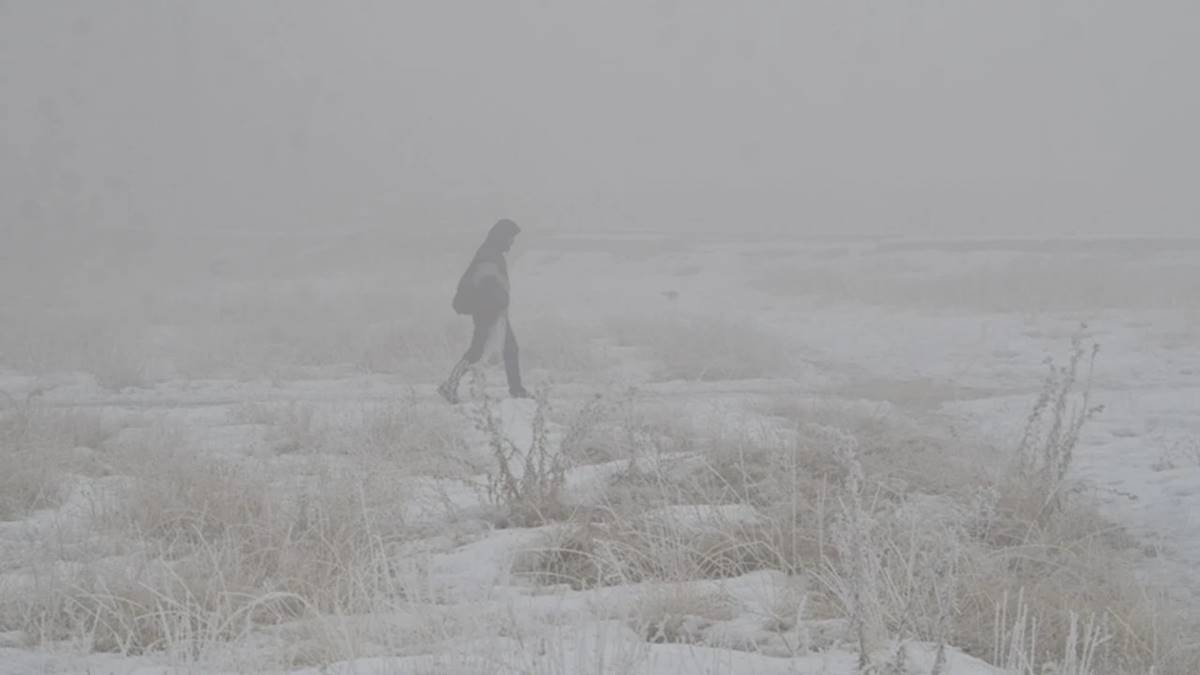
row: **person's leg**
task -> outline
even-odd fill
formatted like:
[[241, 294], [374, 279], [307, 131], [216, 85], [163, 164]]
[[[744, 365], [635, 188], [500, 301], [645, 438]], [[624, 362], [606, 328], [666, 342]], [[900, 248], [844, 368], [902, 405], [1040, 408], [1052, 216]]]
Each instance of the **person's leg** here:
[[473, 323], [473, 333], [471, 343], [462, 360], [471, 365], [479, 362], [483, 355], [493, 326], [496, 321], [495, 317], [480, 314], [472, 315]]
[[461, 379], [470, 368], [481, 359], [495, 318], [478, 315], [473, 315], [474, 328], [470, 346], [463, 356], [456, 364], [445, 382], [438, 389], [439, 393], [448, 401], [452, 403], [458, 403], [457, 391]]
[[506, 329], [503, 354], [507, 380], [511, 396], [528, 399], [529, 395], [522, 385], [519, 360], [519, 346], [512, 330], [510, 321], [506, 321]]

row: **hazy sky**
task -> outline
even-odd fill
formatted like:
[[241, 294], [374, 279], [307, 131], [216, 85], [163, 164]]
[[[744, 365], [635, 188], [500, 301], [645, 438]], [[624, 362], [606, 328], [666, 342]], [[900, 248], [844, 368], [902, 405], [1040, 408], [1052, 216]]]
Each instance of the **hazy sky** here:
[[345, 228], [466, 224], [473, 227], [503, 215], [546, 227], [787, 228], [812, 232], [1026, 232], [1035, 230], [1200, 233], [1200, 5], [1191, 0], [1104, 1], [716, 1], [464, 2], [267, 0], [0, 0], [0, 215], [5, 221], [234, 229]]

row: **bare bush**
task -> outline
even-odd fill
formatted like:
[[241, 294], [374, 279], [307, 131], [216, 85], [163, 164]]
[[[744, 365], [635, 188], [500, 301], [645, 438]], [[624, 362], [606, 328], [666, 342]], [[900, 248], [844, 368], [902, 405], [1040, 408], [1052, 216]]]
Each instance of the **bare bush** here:
[[544, 391], [539, 392], [535, 400], [535, 411], [532, 421], [531, 438], [528, 447], [521, 447], [505, 431], [495, 403], [482, 389], [481, 379], [475, 378], [475, 397], [481, 403], [474, 422], [485, 435], [494, 463], [487, 472], [486, 493], [493, 504], [504, 507], [509, 523], [519, 526], [533, 525], [564, 517], [566, 510], [563, 494], [569, 460], [561, 444], [552, 444], [547, 423], [548, 402]]
[[[1090, 406], [1090, 391], [1096, 356], [1100, 346], [1094, 343], [1088, 350], [1084, 345], [1085, 324], [1072, 339], [1070, 360], [1067, 364], [1056, 367], [1051, 360], [1047, 362], [1050, 371], [1043, 384], [1043, 388], [1026, 421], [1025, 429], [1017, 448], [1017, 480], [1032, 485], [1032, 489], [1044, 497], [1044, 508], [1053, 508], [1060, 503], [1062, 489], [1067, 479], [1084, 424], [1103, 410], [1103, 406]], [[1087, 357], [1087, 373], [1079, 372]]]

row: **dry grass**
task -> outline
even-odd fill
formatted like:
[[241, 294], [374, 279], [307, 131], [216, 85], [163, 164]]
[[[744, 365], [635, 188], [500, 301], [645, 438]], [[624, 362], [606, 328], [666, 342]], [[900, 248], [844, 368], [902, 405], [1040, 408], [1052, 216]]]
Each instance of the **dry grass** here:
[[112, 494], [97, 524], [130, 543], [133, 555], [38, 579], [33, 587], [6, 602], [7, 615], [18, 617], [20, 627], [36, 644], [72, 640], [90, 650], [132, 654], [163, 651], [186, 663], [210, 658], [227, 643], [240, 641], [265, 626], [323, 614], [349, 614], [380, 610], [404, 597], [403, 583], [391, 574], [388, 549], [402, 530], [402, 496], [392, 491], [391, 500], [379, 499], [389, 485], [372, 482], [368, 472], [327, 472], [310, 486], [290, 495], [268, 480], [265, 468], [197, 458], [185, 452], [159, 448], [152, 462], [140, 461], [125, 486]]
[[717, 621], [727, 621], [735, 618], [737, 612], [736, 601], [715, 590], [698, 590], [687, 585], [667, 584], [647, 591], [639, 597], [630, 620], [631, 626], [649, 643], [662, 643], [700, 644], [704, 642], [704, 630]]
[[481, 471], [486, 467], [471, 456], [466, 438], [454, 413], [441, 404], [424, 400], [414, 393], [383, 401], [348, 404], [336, 402], [321, 403], [301, 400], [244, 402], [229, 409], [230, 422], [266, 427], [268, 445], [274, 454], [298, 454], [307, 456], [336, 455], [403, 465], [409, 475], [448, 476]]
[[[1195, 618], [1137, 580], [1132, 569], [1138, 552], [1131, 539], [1103, 519], [1085, 493], [1073, 488], [1065, 470], [1089, 409], [1082, 391], [1087, 351], [1076, 340], [1074, 358], [1048, 378], [1049, 401], [1040, 400], [1029, 415], [1036, 439], [1012, 450], [1013, 463], [993, 462], [982, 471], [976, 464], [984, 454], [945, 444], [912, 450], [917, 437], [888, 417], [773, 405], [774, 414], [797, 414], [797, 433], [786, 441], [765, 444], [761, 434], [694, 441], [695, 461], [634, 461], [613, 479], [601, 507], [585, 513], [518, 560], [516, 570], [543, 582], [576, 588], [720, 578], [768, 568], [811, 577], [816, 582], [807, 607], [813, 617], [847, 617], [865, 660], [882, 667], [900, 657], [882, 648], [898, 639], [953, 645], [1024, 673], [1052, 666], [1069, 673], [1192, 673], [1200, 666], [1200, 652], [1187, 636], [1198, 627]], [[998, 619], [997, 608], [1020, 596], [1024, 621], [1037, 621], [1037, 643], [1019, 641], [1011, 614]], [[660, 612], [664, 634], [688, 640], [686, 613]], [[1021, 479], [1021, 457], [1033, 451], [1043, 454], [1034, 464], [1047, 472], [1046, 480]], [[923, 480], [896, 470], [925, 453], [924, 465], [939, 476]], [[996, 652], [997, 631], [1005, 631], [1005, 650], [1020, 652], [1022, 661]], [[657, 517], [664, 512], [696, 514], [682, 520]], [[952, 461], [965, 452], [971, 461]]]
[[42, 305], [31, 307], [8, 308], [11, 317], [4, 317], [4, 311], [0, 308], [0, 318], [8, 325], [20, 327], [0, 335], [0, 353], [5, 354], [4, 365], [35, 374], [49, 374], [67, 372], [85, 372], [93, 375], [99, 386], [115, 391], [148, 385], [156, 378], [151, 360], [148, 332], [141, 330], [142, 324], [134, 317], [122, 317], [109, 312], [91, 311], [73, 308], [66, 312]]
[[[701, 642], [709, 625], [730, 617], [721, 597], [681, 590], [689, 583], [771, 569], [812, 580], [800, 622], [846, 617], [865, 659], [880, 667], [903, 660], [904, 650], [883, 649], [897, 640], [953, 645], [1021, 672], [1039, 672], [1051, 662], [1067, 673], [1191, 673], [1198, 663], [1186, 616], [1133, 578], [1127, 538], [1098, 516], [1084, 493], [1057, 485], [1055, 507], [1047, 509], [1045, 483], [1007, 479], [1009, 464], [984, 473], [963, 463], [945, 463], [937, 480], [902, 479], [895, 466], [928, 452], [930, 467], [962, 449], [932, 443], [919, 453], [922, 435], [900, 418], [850, 406], [771, 405], [767, 411], [794, 424], [791, 434], [765, 434], [753, 422], [727, 434], [700, 436], [662, 410], [639, 414], [636, 402], [623, 401], [601, 411], [596, 403], [565, 417], [564, 434], [554, 437], [541, 425], [542, 460], [506, 455], [510, 480], [496, 472], [501, 503], [546, 519], [563, 505], [564, 471], [601, 444], [606, 459], [626, 459], [593, 508], [556, 511], [550, 518], [568, 518], [542, 545], [518, 557], [513, 571], [544, 584], [587, 588], [644, 583], [651, 591], [632, 609], [630, 622], [646, 641]], [[69, 640], [87, 649], [123, 653], [165, 652], [178, 662], [206, 662], [267, 629], [283, 629], [299, 620], [317, 628], [330, 618], [391, 612], [411, 601], [437, 602], [420, 572], [395, 567], [409, 498], [395, 489], [413, 447], [453, 456], [464, 447], [442, 435], [421, 409], [398, 404], [362, 411], [336, 423], [360, 430], [336, 463], [312, 456], [307, 479], [276, 477], [266, 460], [196, 457], [168, 432], [116, 453], [108, 498], [98, 500], [97, 527], [127, 542], [123, 555], [74, 567], [52, 566], [1, 602], [4, 628], [22, 630], [38, 644]], [[338, 620], [318, 629], [320, 649], [286, 654], [292, 662], [327, 662], [366, 650]], [[236, 413], [247, 421], [287, 423], [272, 410], [247, 407]], [[1072, 454], [1062, 443], [1025, 443], [1051, 460]], [[75, 438], [101, 439], [93, 424], [80, 417]], [[614, 435], [614, 419], [638, 422], [632, 433]], [[1051, 430], [1058, 393], [1041, 408]], [[1072, 443], [1077, 432], [1041, 437]], [[1014, 477], [1026, 465], [1014, 450]], [[1073, 388], [1049, 388], [1075, 399]], [[786, 607], [772, 610], [791, 621]]]
[[785, 340], [747, 318], [719, 317], [700, 315], [672, 315], [662, 316], [614, 316], [607, 320], [608, 332], [622, 345], [644, 349], [659, 365], [655, 374], [657, 378], [665, 380], [677, 379], [699, 381], [728, 380], [786, 376], [793, 365], [793, 351]]
[[70, 473], [93, 473], [99, 469], [88, 459], [118, 431], [115, 425], [93, 411], [55, 408], [42, 403], [35, 394], [19, 400], [8, 396], [0, 400], [0, 516], [1, 521], [25, 515], [34, 510], [56, 506], [62, 501]]
[[[127, 653], [164, 651], [187, 663], [202, 662], [266, 629], [388, 612], [416, 599], [432, 607], [436, 601], [417, 572], [396, 569], [411, 499], [399, 487], [412, 474], [464, 477], [489, 471], [492, 496], [511, 526], [563, 521], [541, 546], [520, 556], [513, 570], [545, 584], [578, 588], [730, 578], [766, 568], [814, 580], [805, 609], [814, 618], [847, 618], [866, 658], [893, 639], [955, 645], [1019, 671], [1040, 672], [1050, 663], [1068, 673], [1200, 673], [1191, 619], [1134, 577], [1128, 538], [1097, 515], [1095, 505], [1069, 479], [1072, 454], [1090, 407], [1079, 395], [1086, 349], [1053, 374], [1030, 419], [1030, 432], [1007, 464], [985, 462], [988, 455], [888, 414], [847, 406], [774, 403], [754, 411], [790, 428], [775, 437], [738, 428], [723, 435], [700, 434], [671, 410], [623, 402], [600, 414], [589, 408], [562, 418], [563, 435], [553, 436], [543, 398], [531, 449], [505, 444], [485, 401], [481, 427], [493, 444], [481, 463], [443, 410], [405, 400], [332, 414], [309, 404], [243, 406], [233, 419], [276, 428], [284, 458], [224, 459], [197, 456], [169, 434], [115, 456], [94, 526], [126, 543], [120, 555], [75, 566], [47, 564], [36, 578], [0, 599], [3, 628], [19, 628], [40, 644], [71, 640], [89, 649]], [[247, 375], [343, 364], [362, 370], [440, 375], [456, 355], [457, 324], [433, 319], [441, 310], [404, 294], [386, 292], [346, 305], [361, 286], [330, 292], [299, 285], [274, 306], [278, 288], [259, 297], [233, 284], [221, 306], [182, 305], [213, 332], [201, 332], [175, 369], [197, 375]], [[698, 380], [773, 376], [787, 371], [790, 349], [772, 334], [733, 320], [685, 317], [615, 319], [611, 325], [624, 343], [644, 348], [662, 364], [658, 377]], [[61, 502], [65, 475], [75, 470], [74, 446], [105, 446], [110, 430], [99, 420], [10, 403], [0, 426], [0, 519]], [[698, 624], [728, 617], [722, 598], [658, 589], [636, 607], [634, 622], [649, 641], [694, 641]], [[114, 387], [149, 377], [140, 360], [64, 342], [37, 357], [46, 368], [87, 366]], [[569, 341], [565, 327], [548, 322], [524, 343], [557, 372], [597, 367], [590, 349], [552, 351], [548, 344]], [[571, 508], [566, 479], [572, 467], [617, 460], [628, 462], [588, 508]], [[359, 653], [343, 623], [318, 653], [290, 657], [323, 662]], [[138, 354], [145, 336], [137, 330], [112, 337]], [[852, 295], [889, 301], [890, 289], [854, 287]], [[195, 327], [161, 306], [163, 323]], [[1091, 298], [1079, 290], [1053, 302]], [[388, 319], [400, 305], [412, 313]], [[1011, 299], [996, 289], [997, 307]]]
[[[266, 628], [304, 619], [335, 627], [325, 618], [393, 611], [399, 604], [428, 596], [413, 571], [396, 567], [396, 551], [408, 536], [406, 520], [412, 500], [398, 480], [409, 473], [400, 445], [428, 439], [394, 416], [375, 415], [358, 438], [374, 440], [351, 455], [306, 458], [304, 471], [280, 474], [271, 459], [203, 456], [182, 444], [180, 435], [165, 427], [111, 449], [112, 476], [95, 492], [88, 526], [93, 532], [121, 544], [116, 557], [85, 559], [69, 566], [50, 559], [0, 599], [0, 630], [20, 630], [31, 643], [47, 645], [66, 641], [84, 650], [134, 654], [161, 652], [181, 663], [213, 663]], [[354, 655], [346, 636], [329, 635], [339, 659]], [[263, 410], [246, 408], [238, 413], [263, 420]]]

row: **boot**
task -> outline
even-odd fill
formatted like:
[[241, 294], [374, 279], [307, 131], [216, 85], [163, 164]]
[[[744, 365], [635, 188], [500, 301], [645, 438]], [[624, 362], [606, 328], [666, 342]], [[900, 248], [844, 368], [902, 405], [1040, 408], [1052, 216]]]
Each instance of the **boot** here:
[[460, 402], [457, 392], [460, 381], [470, 366], [466, 359], [462, 359], [457, 363], [446, 381], [439, 386], [437, 390], [440, 395], [449, 403], [453, 405]]

